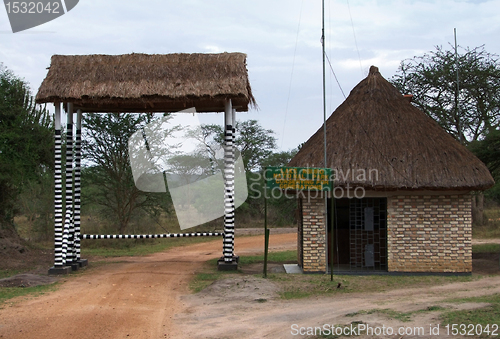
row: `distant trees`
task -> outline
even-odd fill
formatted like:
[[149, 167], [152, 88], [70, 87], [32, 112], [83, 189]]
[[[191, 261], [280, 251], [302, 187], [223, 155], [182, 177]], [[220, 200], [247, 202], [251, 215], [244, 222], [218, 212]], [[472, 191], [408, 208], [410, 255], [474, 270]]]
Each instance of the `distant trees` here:
[[[446, 50], [437, 45], [436, 50], [413, 58], [402, 61], [396, 74], [390, 81], [404, 94], [413, 94], [413, 104], [433, 118], [449, 133], [464, 144], [484, 138], [489, 132], [498, 128], [500, 124], [500, 66], [497, 55], [489, 53], [482, 46], [474, 48], [460, 48], [456, 58], [454, 47]], [[457, 88], [457, 66], [459, 75]]]
[[496, 129], [489, 132], [482, 140], [471, 142], [469, 146], [470, 150], [482, 161], [487, 165], [496, 182], [494, 187], [487, 191], [486, 196], [500, 202], [500, 134], [500, 130]]
[[[236, 132], [235, 145], [241, 153], [244, 165], [247, 171], [255, 171], [260, 169], [267, 158], [273, 154], [273, 150], [277, 147], [276, 142], [275, 134], [273, 130], [263, 128], [257, 120], [248, 120], [246, 121], [237, 121], [235, 126]], [[207, 137], [209, 147], [211, 142], [222, 145], [224, 141], [224, 134], [223, 127], [219, 125], [204, 125], [203, 129]]]
[[140, 210], [153, 214], [168, 210], [164, 195], [143, 192], [136, 187], [133, 179], [128, 148], [128, 141], [132, 134], [150, 122], [151, 117], [145, 114], [117, 113], [113, 114], [85, 114], [83, 122], [84, 128], [84, 137], [82, 141], [82, 157], [87, 164], [83, 170], [82, 175], [84, 190], [82, 190], [82, 202], [100, 205], [103, 213], [110, 219], [116, 227], [116, 231], [124, 233], [134, 213]]
[[[440, 124], [445, 130], [463, 144], [468, 146], [488, 166], [495, 179], [500, 179], [498, 166], [500, 160], [498, 148], [499, 144], [500, 110], [500, 65], [497, 55], [487, 52], [483, 46], [472, 48], [461, 48], [456, 53], [454, 48], [444, 49], [440, 46], [436, 46], [436, 50], [413, 58], [402, 61], [396, 74], [390, 81], [404, 94], [413, 94], [413, 104], [426, 113]], [[479, 193], [474, 196], [473, 203], [473, 219], [476, 224], [483, 224], [483, 194]], [[500, 185], [497, 184], [485, 194], [500, 202]]]
[[18, 199], [21, 193], [31, 190], [37, 184], [42, 182], [47, 173], [53, 173], [53, 128], [51, 116], [48, 111], [43, 108], [37, 107], [28, 85], [25, 81], [15, 76], [13, 72], [0, 65], [0, 227], [12, 227], [13, 218], [19, 210]]
[[[236, 133], [235, 144], [241, 154], [247, 173], [247, 180], [249, 197], [243, 205], [236, 210], [237, 216], [237, 220], [242, 220], [238, 217], [245, 216], [262, 217], [264, 210], [264, 188], [263, 171], [266, 166], [286, 166], [293, 156], [297, 153], [297, 149], [286, 151], [275, 152], [277, 148], [275, 134], [273, 130], [263, 128], [257, 120], [249, 120], [247, 121], [237, 121], [236, 126]], [[270, 222], [276, 224], [290, 224], [293, 220], [296, 202], [286, 199], [284, 196], [279, 199], [270, 199]], [[222, 145], [224, 140], [224, 134], [222, 126], [216, 125], [207, 125], [202, 127], [205, 134], [206, 143], [210, 148], [212, 143], [218, 145]]]
[[[118, 233], [124, 233], [132, 217], [139, 211], [146, 211], [151, 214], [169, 211], [172, 205], [168, 194], [143, 192], [136, 187], [133, 180], [128, 145], [129, 138], [137, 131], [143, 128], [150, 122], [156, 119], [152, 116], [143, 114], [84, 114], [84, 133], [82, 143], [82, 153], [85, 165], [82, 174], [82, 202], [100, 207], [101, 211], [110, 218]], [[272, 130], [265, 129], [255, 120], [237, 122], [235, 144], [241, 155], [246, 168], [248, 183], [266, 165], [285, 165], [295, 152], [273, 152], [276, 147], [276, 139]], [[202, 125], [200, 133], [195, 134], [212, 154], [211, 158], [215, 159], [215, 155], [224, 143], [224, 134], [223, 127], [219, 125]], [[251, 196], [237, 212], [249, 215], [262, 215], [263, 198]], [[177, 155], [174, 146], [168, 163], [181, 173], [186, 160], [181, 154]], [[180, 126], [163, 126], [150, 137], [164, 139], [172, 130], [179, 130]], [[288, 207], [275, 214], [283, 214], [282, 219], [294, 214], [287, 211]], [[187, 158], [189, 168], [193, 166], [193, 155]], [[153, 152], [152, 157], [161, 157], [165, 155]], [[259, 189], [262, 188], [263, 182], [259, 182]]]

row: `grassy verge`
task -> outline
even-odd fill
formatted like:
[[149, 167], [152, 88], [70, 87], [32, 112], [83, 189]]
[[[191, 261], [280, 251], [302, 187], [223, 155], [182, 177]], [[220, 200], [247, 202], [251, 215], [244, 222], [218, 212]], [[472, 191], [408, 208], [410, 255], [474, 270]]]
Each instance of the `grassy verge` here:
[[[456, 311], [450, 311], [443, 307], [439, 306], [430, 306], [426, 308], [409, 312], [400, 312], [390, 309], [374, 309], [346, 314], [347, 317], [354, 317], [360, 315], [378, 314], [390, 319], [394, 319], [403, 322], [410, 322], [414, 315], [430, 312], [440, 312], [441, 327], [440, 334], [447, 333], [452, 334], [452, 336], [464, 335], [475, 338], [483, 338], [498, 337], [499, 330], [498, 325], [500, 321], [500, 310], [498, 306], [500, 302], [500, 295], [498, 295], [475, 298], [466, 298], [449, 300], [452, 302], [490, 302], [492, 305], [488, 307], [474, 310]], [[329, 339], [346, 337], [346, 336], [331, 334], [326, 334], [317, 336], [310, 336], [309, 339], [329, 338]], [[336, 325], [342, 328], [349, 328], [352, 323], [355, 327], [363, 322], [358, 320], [348, 324]]]
[[352, 317], [364, 314], [381, 314], [385, 316], [390, 319], [394, 319], [398, 320], [402, 322], [407, 322], [411, 321], [412, 316], [418, 314], [428, 312], [441, 311], [446, 309], [440, 306], [429, 306], [427, 308], [409, 312], [401, 312], [390, 309], [374, 309], [365, 311], [365, 310], [348, 314], [345, 316]]
[[280, 296], [284, 299], [294, 299], [322, 295], [333, 295], [339, 293], [348, 293], [381, 292], [404, 288], [420, 288], [456, 282], [465, 282], [481, 278], [477, 276], [392, 276], [388, 275], [372, 276], [334, 275], [334, 282], [330, 281], [330, 276], [320, 275], [298, 275], [274, 274], [269, 277], [281, 286]]
[[24, 271], [25, 270], [13, 269], [4, 269], [0, 270], [0, 279], [6, 278], [9, 277], [19, 274], [23, 273]]
[[[441, 323], [441, 328], [440, 333], [449, 333], [454, 336], [463, 335], [475, 338], [483, 338], [498, 337], [500, 331], [499, 327], [500, 321], [500, 294], [479, 297], [452, 299], [445, 302], [460, 303], [489, 303], [489, 306], [482, 308], [470, 310], [458, 310], [450, 311], [449, 309], [439, 306], [430, 306], [424, 309], [408, 312], [401, 312], [390, 309], [378, 309], [364, 310], [357, 312], [346, 314], [347, 317], [354, 317], [359, 315], [378, 314], [390, 319], [394, 319], [404, 323], [412, 321], [412, 316], [428, 312], [440, 312], [439, 318]], [[323, 335], [319, 336], [313, 336], [308, 338], [342, 338], [345, 336], [331, 335]], [[349, 327], [350, 324], [338, 325], [341, 327]], [[359, 323], [359, 321], [352, 324]]]
[[17, 297], [24, 296], [28, 296], [34, 297], [42, 295], [48, 292], [55, 291], [58, 287], [57, 282], [56, 284], [36, 286], [32, 287], [0, 287], [0, 308], [3, 308], [5, 305], [7, 300]]
[[472, 248], [472, 252], [475, 253], [500, 253], [500, 244], [479, 244], [477, 245], [473, 245]]
[[[217, 271], [217, 259], [213, 259], [206, 262], [202, 270], [196, 274], [194, 278], [191, 281], [189, 286], [191, 291], [196, 294], [217, 280], [222, 279], [235, 274], [242, 274], [242, 269], [246, 266], [258, 263], [263, 263], [264, 259], [264, 255], [257, 255], [255, 256], [240, 256], [239, 267], [237, 271]], [[280, 252], [271, 252], [268, 256], [268, 262], [289, 262], [297, 259], [296, 251], [282, 251]]]
[[473, 225], [472, 232], [473, 238], [500, 238], [500, 210], [497, 206], [492, 208], [487, 208], [484, 212], [485, 225]]
[[[289, 251], [272, 252], [268, 253], [268, 262], [279, 263], [284, 263], [297, 260], [297, 250], [291, 250]], [[244, 256], [240, 258], [240, 265], [246, 265], [258, 263], [264, 263], [264, 255], [263, 255], [249, 256]]]
[[[268, 273], [268, 278], [280, 286], [279, 296], [283, 299], [295, 299], [323, 295], [333, 295], [339, 293], [366, 292], [379, 292], [388, 291], [399, 288], [418, 288], [457, 282], [465, 282], [480, 279], [480, 276], [410, 276], [371, 275], [366, 276], [344, 275], [335, 275], [332, 283], [329, 275], [317, 274], [302, 274]], [[226, 278], [228, 274], [235, 274], [234, 272], [218, 272], [216, 266], [216, 259], [207, 262], [203, 269], [195, 276], [190, 285], [191, 289], [195, 294], [218, 279]], [[269, 253], [269, 263], [284, 263], [296, 260], [296, 251], [285, 251]], [[263, 255], [257, 256], [241, 256], [239, 268], [236, 274], [240, 274], [247, 266], [258, 263], [263, 263]]]
[[[463, 303], [467, 302], [478, 303], [489, 303], [489, 306], [482, 308], [470, 310], [460, 310], [445, 312], [441, 317], [443, 327], [448, 324], [473, 324], [475, 325], [480, 324], [485, 328], [488, 324], [490, 325], [495, 324], [500, 325], [500, 294], [495, 294], [479, 297], [463, 298], [447, 300], [450, 302]], [[500, 335], [500, 328], [496, 333]]]

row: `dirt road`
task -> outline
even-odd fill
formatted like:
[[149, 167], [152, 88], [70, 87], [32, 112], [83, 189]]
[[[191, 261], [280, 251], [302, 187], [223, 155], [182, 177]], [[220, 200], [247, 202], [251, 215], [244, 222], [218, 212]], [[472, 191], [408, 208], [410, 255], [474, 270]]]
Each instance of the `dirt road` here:
[[[165, 252], [143, 257], [119, 258], [120, 262], [107, 265], [68, 279], [57, 291], [25, 301], [17, 302], [0, 310], [0, 338], [73, 338], [181, 338], [183, 329], [175, 325], [172, 319], [186, 308], [179, 298], [189, 293], [187, 283], [206, 260], [221, 256], [222, 240], [218, 239], [210, 242], [176, 248]], [[235, 242], [235, 253], [242, 254], [261, 253], [264, 241], [262, 236], [237, 238]], [[271, 236], [270, 250], [294, 249], [296, 245], [296, 234], [282, 234]]]
[[[473, 309], [487, 305], [483, 303], [450, 304], [445, 301], [450, 297], [490, 295], [500, 292], [500, 275], [493, 276], [467, 282], [450, 284], [428, 288], [409, 288], [380, 293], [349, 293], [326, 297], [284, 301], [277, 297], [277, 288], [271, 281], [247, 275], [239, 275], [217, 282], [198, 294], [190, 295], [186, 284], [207, 259], [220, 257], [221, 240], [182, 247], [145, 257], [119, 258], [120, 262], [105, 265], [71, 277], [56, 291], [43, 296], [18, 301], [0, 310], [0, 338], [215, 338], [305, 338], [300, 335], [293, 335], [298, 329], [329, 324], [349, 324], [355, 320], [375, 326], [424, 328], [425, 335], [368, 336], [371, 338], [447, 338], [443, 327], [439, 336], [429, 336], [429, 324], [438, 325], [439, 312], [425, 312], [415, 315], [410, 322], [401, 323], [382, 314], [359, 313], [353, 317], [346, 315], [377, 308], [388, 308], [398, 311], [406, 312], [425, 309], [437, 305], [449, 308]], [[236, 253], [242, 255], [262, 253], [263, 236], [236, 238]], [[296, 234], [276, 234], [271, 236], [270, 249], [275, 250], [296, 249]]]
[[[410, 321], [401, 321], [383, 313], [365, 312], [375, 309], [389, 309], [404, 313], [423, 310], [438, 306], [451, 310], [474, 309], [488, 306], [488, 303], [449, 303], [445, 299], [500, 294], [500, 280], [497, 276], [484, 278], [476, 281], [456, 283], [424, 288], [409, 288], [377, 293], [356, 293], [338, 294], [334, 296], [292, 300], [282, 300], [276, 297], [275, 290], [271, 284], [263, 279], [239, 277], [223, 280], [196, 295], [187, 296], [183, 298], [187, 307], [186, 311], [177, 315], [176, 324], [185, 328], [182, 338], [234, 338], [243, 339], [266, 338], [307, 338], [311, 336], [301, 336], [299, 331], [307, 334], [307, 328], [341, 325], [342, 328], [354, 322], [368, 324], [373, 328], [392, 328], [393, 335], [376, 335], [356, 332], [355, 338], [393, 338], [397, 339], [428, 338], [462, 338], [462, 336], [446, 335], [446, 329], [441, 326], [439, 335], [430, 335], [430, 326], [436, 327], [440, 322], [440, 310], [419, 312], [412, 316]], [[397, 334], [401, 330], [403, 335]]]

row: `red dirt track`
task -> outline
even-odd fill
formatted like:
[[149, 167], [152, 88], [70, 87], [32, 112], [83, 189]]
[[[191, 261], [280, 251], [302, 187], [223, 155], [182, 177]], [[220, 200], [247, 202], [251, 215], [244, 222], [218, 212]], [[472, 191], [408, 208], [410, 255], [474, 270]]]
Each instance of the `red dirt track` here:
[[[0, 338], [73, 338], [182, 338], [182, 328], [177, 328], [172, 318], [186, 309], [179, 297], [189, 294], [188, 283], [195, 273], [206, 260], [222, 256], [222, 239], [209, 242], [176, 248], [149, 256], [118, 258], [120, 262], [108, 264], [77, 276], [69, 277], [57, 291], [26, 300], [20, 299], [14, 300], [0, 311]], [[236, 237], [235, 254], [258, 254], [263, 252], [264, 236]], [[296, 234], [271, 235], [270, 250], [279, 250], [294, 249], [296, 245]]]

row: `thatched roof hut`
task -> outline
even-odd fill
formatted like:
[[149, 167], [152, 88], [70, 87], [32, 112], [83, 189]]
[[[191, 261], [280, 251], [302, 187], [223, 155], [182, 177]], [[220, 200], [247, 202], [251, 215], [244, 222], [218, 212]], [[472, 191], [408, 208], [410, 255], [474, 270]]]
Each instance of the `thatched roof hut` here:
[[76, 108], [86, 112], [162, 112], [177, 111], [195, 106], [198, 112], [213, 112], [224, 111], [224, 101], [231, 98], [233, 107], [238, 111], [248, 111], [249, 106], [255, 105], [255, 100], [252, 94], [246, 66], [246, 55], [242, 53], [223, 53], [219, 54], [175, 54], [157, 55], [138, 54], [116, 55], [53, 55], [49, 71], [40, 88], [36, 97], [36, 103], [59, 102], [72, 102]]
[[[338, 175], [335, 185], [343, 187], [350, 185], [376, 190], [416, 189], [421, 190], [483, 190], [492, 186], [494, 181], [486, 166], [465, 147], [442, 129], [436, 122], [410, 103], [396, 88], [383, 78], [376, 67], [372, 66], [368, 76], [353, 89], [347, 99], [332, 114], [326, 122], [327, 136], [327, 167], [334, 169]], [[288, 165], [299, 167], [324, 167], [324, 147], [323, 126], [306, 143]], [[379, 175], [368, 175], [370, 170], [376, 170]], [[364, 170], [366, 175], [361, 175]]]

